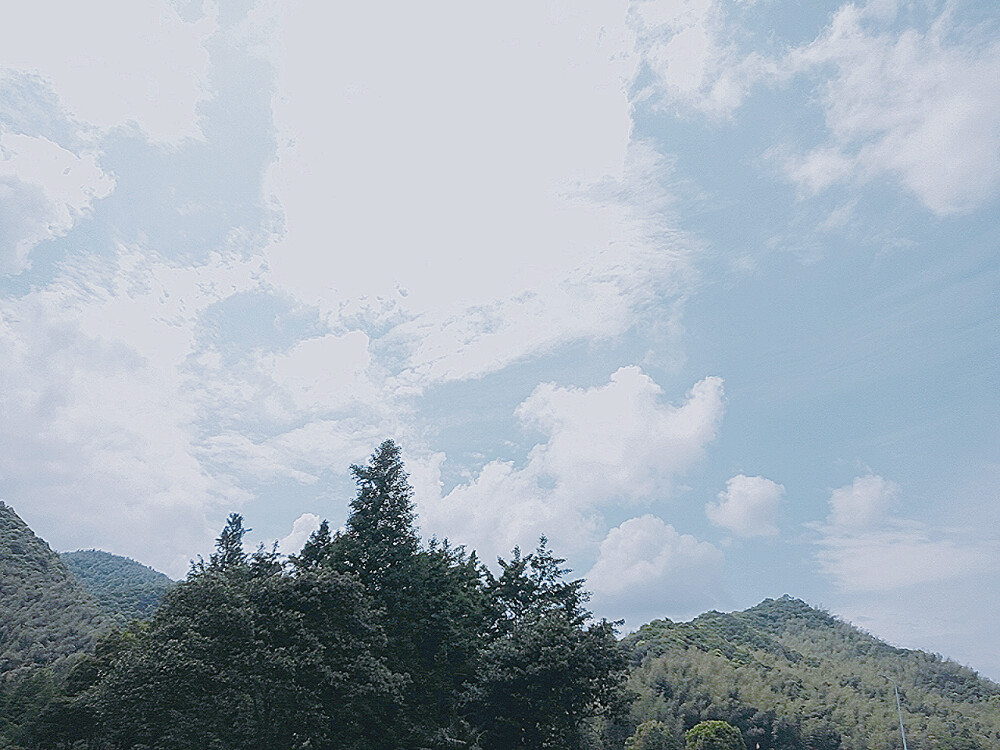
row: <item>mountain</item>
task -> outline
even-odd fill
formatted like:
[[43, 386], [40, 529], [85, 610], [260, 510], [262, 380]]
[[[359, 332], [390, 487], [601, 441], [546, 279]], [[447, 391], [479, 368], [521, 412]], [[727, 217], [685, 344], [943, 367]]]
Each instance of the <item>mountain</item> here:
[[36, 536], [11, 507], [0, 501], [0, 674], [24, 667], [50, 664], [65, 656], [92, 648], [98, 635], [110, 625], [108, 618], [101, 612], [92, 598], [45, 542]]
[[96, 601], [102, 611], [118, 622], [123, 623], [136, 619], [146, 619], [151, 615], [174, 582], [164, 574], [131, 559], [106, 552], [94, 549], [60, 553], [60, 558]]
[[897, 750], [901, 744], [894, 691], [898, 687], [909, 750], [985, 750], [1000, 747], [1000, 685], [980, 677], [975, 671], [934, 654], [897, 648], [823, 611], [787, 596], [768, 600], [746, 611], [730, 613], [709, 612], [683, 624], [657, 619], [623, 639], [633, 656], [632, 687], [638, 694], [633, 716], [635, 724], [652, 719], [663, 721], [678, 734], [705, 719], [723, 719], [741, 728], [750, 750]]

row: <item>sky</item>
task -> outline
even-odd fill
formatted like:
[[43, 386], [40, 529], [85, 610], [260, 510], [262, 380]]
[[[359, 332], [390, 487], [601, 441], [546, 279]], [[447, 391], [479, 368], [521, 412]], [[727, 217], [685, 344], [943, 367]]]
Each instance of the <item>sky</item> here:
[[323, 518], [342, 525], [355, 490], [350, 471], [388, 437], [402, 445], [422, 533], [465, 545], [488, 562], [545, 537], [593, 593], [592, 610], [632, 629], [653, 618], [687, 619], [709, 609], [732, 611], [787, 592], [898, 645], [941, 653], [1000, 681], [995, 622], [1000, 598], [1000, 8], [987, 0], [548, 0], [313, 3], [278, 0], [41, 0], [20, 4], [0, 27], [0, 494], [54, 549], [103, 548], [182, 578], [197, 555], [208, 555], [229, 512], [244, 514], [252, 545], [278, 543], [293, 554]]

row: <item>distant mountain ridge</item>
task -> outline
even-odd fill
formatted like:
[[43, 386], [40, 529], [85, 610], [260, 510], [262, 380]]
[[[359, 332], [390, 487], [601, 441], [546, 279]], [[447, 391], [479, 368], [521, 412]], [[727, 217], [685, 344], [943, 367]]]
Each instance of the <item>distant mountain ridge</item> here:
[[120, 624], [137, 619], [147, 619], [156, 609], [174, 582], [164, 574], [134, 560], [103, 551], [91, 549], [59, 553], [60, 557], [69, 569], [90, 593], [104, 613]]
[[910, 750], [989, 750], [1000, 747], [1000, 686], [968, 668], [925, 652], [896, 648], [843, 621], [802, 601], [787, 596], [765, 601], [741, 613], [708, 612], [685, 624], [656, 619], [623, 640], [633, 653], [632, 682], [640, 697], [636, 705], [636, 720], [660, 719], [672, 724], [678, 733], [704, 719], [723, 719], [740, 727], [751, 750], [896, 750], [901, 747], [893, 688], [899, 687]]
[[10, 506], [0, 501], [0, 674], [20, 668], [51, 664], [63, 657], [93, 648], [99, 634], [110, 627], [110, 620], [102, 613], [94, 600], [46, 543], [34, 534]]

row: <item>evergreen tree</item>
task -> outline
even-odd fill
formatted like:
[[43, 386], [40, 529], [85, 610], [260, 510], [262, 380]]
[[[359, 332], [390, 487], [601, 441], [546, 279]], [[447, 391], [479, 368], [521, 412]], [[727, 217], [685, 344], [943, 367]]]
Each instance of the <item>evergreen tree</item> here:
[[544, 538], [535, 552], [524, 557], [516, 548], [511, 561], [498, 560], [503, 573], [497, 578], [489, 576], [487, 584], [492, 606], [492, 620], [480, 658], [476, 679], [469, 692], [469, 714], [483, 750], [512, 750], [516, 748], [551, 748], [555, 750], [576, 750], [584, 746], [587, 721], [599, 716], [617, 716], [625, 711], [630, 696], [622, 687], [626, 665], [625, 653], [616, 640], [612, 622], [592, 623], [584, 605], [587, 599], [581, 581], [563, 581], [562, 561], [549, 551]]
[[324, 519], [317, 530], [311, 534], [309, 538], [298, 555], [291, 556], [290, 561], [299, 569], [307, 569], [314, 568], [322, 564], [332, 553], [333, 538], [330, 533], [328, 521]]
[[250, 529], [243, 529], [243, 518], [240, 514], [232, 513], [229, 518], [216, 543], [216, 551], [210, 556], [209, 569], [216, 571], [221, 571], [231, 568], [244, 566], [247, 562], [247, 556], [243, 548], [243, 537]]
[[415, 528], [415, 515], [412, 503], [412, 491], [403, 465], [400, 448], [391, 440], [386, 440], [379, 446], [366, 466], [352, 465], [351, 470], [355, 477], [358, 489], [357, 496], [351, 503], [351, 512], [339, 544], [350, 552], [345, 560], [366, 584], [374, 590], [387, 589], [386, 596], [391, 598], [400, 566], [404, 567], [412, 560], [419, 548], [419, 538]]
[[382, 730], [381, 721], [393, 712], [401, 679], [385, 665], [385, 638], [374, 617], [378, 612], [359, 582], [329, 569], [285, 570], [273, 549], [242, 556], [242, 519], [233, 515], [221, 537], [208, 565], [194, 568], [185, 581], [177, 585], [148, 624], [135, 624], [98, 652], [98, 679], [62, 713], [64, 717], [83, 707], [92, 706], [99, 725], [100, 747], [116, 750], [146, 747], [167, 750], [290, 750], [307, 747], [352, 750], [394, 748]]
[[333, 569], [359, 578], [378, 607], [387, 638], [385, 654], [388, 663], [405, 678], [401, 704], [381, 721], [388, 736], [404, 747], [448, 747], [464, 727], [458, 706], [472, 671], [487, 608], [476, 557], [445, 544], [434, 543], [422, 550], [415, 526], [412, 492], [398, 446], [389, 439], [380, 445], [366, 466], [352, 465], [358, 489], [344, 531], [327, 543], [322, 527], [304, 548], [299, 565], [308, 565], [313, 560], [322, 560]]

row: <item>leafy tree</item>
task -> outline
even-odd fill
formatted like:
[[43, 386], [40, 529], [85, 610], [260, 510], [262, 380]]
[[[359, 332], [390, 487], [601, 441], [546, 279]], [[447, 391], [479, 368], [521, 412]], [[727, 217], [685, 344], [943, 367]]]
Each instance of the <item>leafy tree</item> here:
[[702, 722], [691, 728], [686, 734], [686, 750], [747, 750], [739, 729], [724, 721], [711, 720]]
[[108, 630], [111, 624], [90, 596], [46, 543], [35, 535], [10, 506], [0, 501], [0, 645], [0, 673], [52, 665], [75, 653], [92, 649], [101, 633]]
[[317, 530], [313, 533], [304, 545], [299, 554], [291, 557], [291, 562], [300, 569], [308, 569], [317, 567], [321, 564], [330, 556], [332, 549], [332, 539], [328, 521], [324, 519]]
[[208, 565], [195, 566], [188, 578], [173, 589], [148, 625], [136, 626], [120, 636], [108, 664], [89, 693], [99, 719], [101, 739], [107, 748], [157, 748], [182, 750], [207, 748], [277, 750], [311, 747], [351, 750], [391, 747], [379, 723], [394, 707], [400, 680], [384, 664], [384, 636], [373, 616], [376, 611], [361, 584], [332, 570], [285, 570], [274, 552], [242, 553], [242, 519], [233, 514]]
[[592, 623], [584, 604], [587, 598], [580, 581], [563, 581], [562, 561], [548, 550], [544, 538], [535, 552], [524, 556], [516, 548], [510, 561], [498, 560], [503, 573], [498, 577], [488, 576], [487, 588], [492, 600], [493, 617], [469, 699], [470, 715], [483, 750], [506, 750], [516, 748], [546, 748], [574, 750], [583, 746], [587, 719], [624, 712], [628, 698], [622, 686], [626, 663], [625, 654], [615, 639], [612, 622]]
[[625, 742], [625, 750], [681, 750], [682, 742], [669, 728], [665, 723], [655, 720], [649, 720], [639, 725], [634, 734]]

